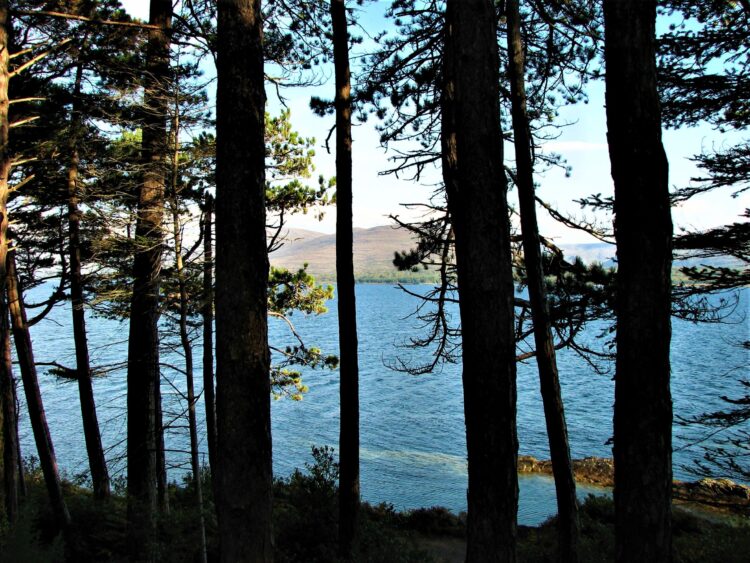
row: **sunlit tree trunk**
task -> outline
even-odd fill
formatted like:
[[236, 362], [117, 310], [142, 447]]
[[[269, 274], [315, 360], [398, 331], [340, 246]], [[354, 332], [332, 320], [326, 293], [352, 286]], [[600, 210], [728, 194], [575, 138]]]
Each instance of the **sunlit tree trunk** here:
[[142, 137], [142, 156], [144, 168], [139, 194], [135, 238], [137, 247], [134, 261], [128, 356], [128, 442], [127, 446], [128, 476], [128, 542], [131, 560], [148, 561], [157, 559], [156, 515], [159, 505], [159, 488], [166, 492], [166, 486], [158, 487], [158, 481], [162, 481], [163, 439], [161, 431], [161, 412], [158, 321], [159, 317], [159, 295], [163, 237], [162, 226], [167, 142], [166, 126], [170, 48], [169, 31], [173, 6], [170, 0], [150, 0], [150, 24], [158, 27], [150, 30], [147, 51], [147, 85], [144, 96], [144, 121]]
[[518, 190], [524, 257], [529, 295], [531, 304], [537, 362], [557, 498], [559, 539], [558, 553], [561, 561], [572, 563], [578, 560], [577, 550], [579, 531], [578, 506], [569, 447], [568, 435], [560, 386], [546, 292], [537, 220], [529, 122], [526, 106], [524, 67], [524, 50], [521, 35], [519, 0], [507, 0], [506, 5], [509, 74], [511, 86], [512, 115], [517, 174], [516, 183]]
[[336, 264], [340, 359], [340, 430], [339, 539], [341, 556], [348, 560], [353, 558], [357, 534], [360, 497], [359, 464], [359, 426], [358, 347], [353, 259], [352, 186], [351, 95], [346, 7], [344, 0], [332, 0], [330, 7], [332, 20], [336, 93], [335, 97], [336, 115], [336, 198], [337, 214], [336, 237]]
[[[8, 224], [7, 215], [8, 184], [11, 161], [8, 144], [9, 136], [9, 66], [9, 17], [7, 0], [0, 0], [0, 300], [4, 300], [6, 280], [7, 228]], [[0, 472], [3, 478], [4, 503], [6, 507], [6, 515], [9, 519], [14, 507], [12, 503], [13, 491], [11, 485], [16, 468], [8, 465], [8, 457], [12, 455], [8, 441], [12, 419], [8, 409], [15, 411], [15, 405], [10, 404], [7, 395], [12, 377], [9, 364], [3, 361], [0, 365], [0, 399], [1, 415], [0, 447], [2, 451]], [[9, 328], [6, 311], [0, 322], [0, 342], [5, 343], [9, 341]]]
[[73, 108], [71, 118], [71, 129], [69, 137], [70, 161], [67, 180], [68, 194], [69, 247], [70, 263], [70, 293], [72, 309], [72, 320], [76, 359], [76, 368], [84, 434], [92, 480], [93, 490], [95, 498], [101, 500], [110, 497], [109, 476], [101, 440], [91, 378], [91, 371], [85, 319], [81, 255], [80, 222], [82, 214], [79, 207], [79, 188], [78, 184], [79, 166], [78, 142], [81, 125], [80, 119], [81, 91], [83, 68], [79, 63], [76, 72], [73, 95]]
[[605, 28], [606, 100], [609, 149], [615, 190], [614, 208], [618, 266], [617, 281], [617, 344], [614, 427], [616, 559], [621, 562], [671, 561], [672, 555], [671, 510], [672, 471], [672, 407], [670, 387], [670, 343], [671, 251], [672, 229], [668, 185], [668, 164], [662, 144], [660, 109], [656, 84], [655, 51], [656, 0], [629, 2], [621, 0], [604, 0]]
[[10, 311], [12, 331], [26, 399], [27, 407], [39, 458], [52, 509], [59, 529], [66, 533], [70, 525], [71, 519], [63, 495], [55, 453], [47, 422], [39, 385], [33, 354], [32, 343], [28, 328], [25, 309], [22, 299], [22, 290], [19, 285], [13, 253], [8, 253], [6, 257], [8, 306]]
[[218, 455], [216, 497], [222, 562], [273, 560], [272, 526], [272, 449], [270, 419], [270, 354], [268, 344], [267, 310], [268, 262], [265, 224], [265, 104], [261, 2], [257, 0], [219, 0], [218, 5], [216, 259], [216, 357]]
[[444, 80], [442, 100], [442, 128], [443, 175], [455, 237], [462, 339], [463, 380], [468, 462], [467, 562], [515, 561], [517, 504], [518, 500], [517, 464], [515, 345], [513, 327], [513, 291], [509, 227], [499, 109], [499, 65], [494, 4], [489, 0], [448, 0], [445, 23]]

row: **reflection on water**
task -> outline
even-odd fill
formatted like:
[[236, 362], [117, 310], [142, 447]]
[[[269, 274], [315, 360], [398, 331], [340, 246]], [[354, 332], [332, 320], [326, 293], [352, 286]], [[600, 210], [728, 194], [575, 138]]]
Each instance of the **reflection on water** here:
[[[436, 374], [415, 377], [392, 371], [388, 366], [397, 357], [413, 353], [401, 346], [418, 330], [413, 319], [405, 319], [415, 306], [415, 300], [388, 285], [357, 285], [357, 295], [360, 354], [361, 397], [362, 495], [368, 502], [389, 502], [398, 508], [443, 505], [457, 512], [466, 509], [466, 462], [460, 365], [448, 365]], [[696, 326], [682, 322], [673, 323], [673, 395], [676, 415], [689, 416], [721, 407], [719, 395], [732, 395], [738, 374], [729, 368], [744, 365], [743, 353], [733, 342], [748, 336], [738, 335], [737, 325]], [[277, 475], [285, 475], [311, 461], [310, 445], [338, 444], [338, 389], [337, 372], [316, 371], [303, 374], [310, 390], [302, 402], [273, 401], [274, 468]], [[613, 387], [611, 376], [595, 375], [579, 357], [561, 350], [559, 364], [573, 457], [612, 456], [610, 446]], [[45, 404], [60, 465], [69, 475], [87, 470], [76, 385], [41, 374]], [[114, 472], [124, 470], [125, 404], [125, 372], [121, 368], [94, 382], [103, 436]], [[518, 425], [520, 452], [542, 459], [549, 457], [535, 364], [518, 365]], [[181, 419], [185, 409], [175, 390], [184, 390], [184, 377], [166, 364], [182, 365], [176, 353], [163, 353], [166, 421], [178, 421], [166, 438], [173, 480], [188, 468], [188, 436]], [[67, 306], [55, 309], [50, 320], [32, 328], [37, 362], [56, 360], [65, 365], [74, 366], [73, 340], [67, 329], [70, 312]], [[536, 524], [555, 512], [554, 486], [550, 476], [520, 475], [519, 523]], [[88, 319], [93, 363], [98, 366], [118, 364], [126, 359], [127, 325], [94, 318]], [[337, 353], [336, 303], [329, 303], [330, 313], [314, 318], [294, 317], [295, 325], [307, 342], [318, 346], [326, 353]], [[700, 450], [685, 447], [684, 429], [675, 432], [675, 467], [678, 478], [690, 477], [679, 469], [701, 455]], [[275, 344], [284, 345], [290, 339], [282, 323], [271, 322], [270, 337]], [[24, 415], [22, 430], [23, 454], [34, 452], [32, 435]], [[579, 487], [579, 495], [604, 492], [597, 487]], [[748, 290], [744, 291], [741, 313], [747, 314]], [[585, 333], [595, 339], [600, 327], [593, 326]], [[196, 373], [200, 373], [200, 353], [196, 353]], [[198, 407], [199, 421], [204, 415], [202, 401]], [[200, 445], [205, 455], [205, 441]]]

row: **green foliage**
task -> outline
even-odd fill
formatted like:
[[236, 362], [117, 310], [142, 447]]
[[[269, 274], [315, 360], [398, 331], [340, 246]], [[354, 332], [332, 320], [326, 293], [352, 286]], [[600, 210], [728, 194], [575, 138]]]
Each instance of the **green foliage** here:
[[268, 307], [269, 315], [283, 319], [296, 340], [296, 344], [282, 348], [271, 346], [278, 360], [274, 362], [271, 369], [272, 391], [274, 398], [288, 397], [294, 400], [301, 400], [303, 394], [309, 389], [302, 382], [299, 366], [334, 369], [338, 366], [338, 357], [331, 355], [325, 355], [319, 348], [307, 346], [290, 320], [296, 310], [306, 315], [313, 314], [318, 315], [327, 312], [325, 305], [327, 300], [333, 298], [333, 287], [317, 285], [313, 277], [307, 273], [306, 266], [294, 272], [285, 269], [271, 268], [269, 276]]
[[[276, 534], [276, 562], [339, 562], [338, 554], [338, 487], [339, 467], [335, 459], [333, 448], [312, 446], [313, 463], [305, 463], [305, 472], [296, 469], [287, 479], [277, 479], [274, 485], [274, 527]], [[424, 562], [430, 560], [425, 553], [415, 548], [410, 536], [398, 528], [399, 515], [389, 505], [370, 506], [364, 503], [361, 510], [359, 550], [356, 556], [356, 561], [376, 563]]]
[[37, 526], [33, 505], [29, 503], [24, 506], [15, 525], [11, 528], [4, 530], [0, 538], [0, 552], [4, 561], [24, 563], [56, 563], [64, 561], [64, 545], [61, 535], [56, 536], [52, 542], [46, 542], [41, 539], [41, 533]]
[[337, 560], [338, 496], [337, 488], [338, 472], [338, 464], [335, 460], [332, 448], [326, 446], [320, 447], [312, 446], [313, 464], [306, 464], [306, 473], [296, 469], [288, 478], [275, 480], [274, 489], [274, 499], [275, 503], [274, 526], [276, 533], [277, 561], [306, 561], [313, 562], [333, 561]]
[[[750, 545], [747, 523], [734, 526], [695, 515], [676, 506], [673, 510], [673, 551], [674, 561], [682, 563], [717, 563], [745, 561]], [[614, 524], [615, 518], [614, 503], [611, 497], [589, 495], [581, 506], [581, 533], [579, 552], [581, 562], [613, 561], [615, 545]], [[537, 528], [519, 527], [518, 559], [522, 561], [541, 563], [556, 560], [557, 538], [556, 518], [552, 518]]]

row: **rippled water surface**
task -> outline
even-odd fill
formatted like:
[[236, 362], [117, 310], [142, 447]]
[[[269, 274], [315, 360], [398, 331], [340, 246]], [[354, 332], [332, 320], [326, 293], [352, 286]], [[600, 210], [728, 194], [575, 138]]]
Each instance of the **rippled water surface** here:
[[[357, 287], [360, 359], [362, 494], [370, 502], [388, 501], [398, 508], [443, 505], [457, 511], [466, 509], [466, 469], [460, 365], [448, 365], [433, 375], [412, 376], [389, 369], [397, 358], [409, 358], [410, 351], [402, 347], [418, 330], [418, 322], [407, 317], [414, 309], [417, 301], [390, 285], [363, 284]], [[740, 394], [735, 380], [747, 373], [748, 358], [736, 343], [750, 338], [747, 318], [749, 290], [744, 291], [732, 325], [696, 325], [679, 321], [673, 323], [672, 383], [675, 413], [685, 417], [721, 408], [720, 395]], [[310, 445], [338, 444], [338, 372], [315, 370], [304, 374], [309, 391], [302, 402], [273, 401], [274, 470], [282, 476], [310, 461]], [[610, 456], [611, 414], [614, 386], [610, 376], [596, 375], [584, 361], [565, 350], [558, 357], [573, 457]], [[89, 317], [88, 322], [94, 364], [114, 367], [108, 377], [97, 379], [95, 389], [104, 439], [113, 468], [122, 470], [125, 432], [125, 369], [113, 369], [126, 359], [127, 324]], [[41, 368], [43, 395], [60, 466], [71, 476], [87, 469], [76, 386], [47, 376]], [[518, 425], [520, 453], [549, 458], [535, 363], [518, 366]], [[75, 364], [66, 306], [55, 309], [51, 319], [32, 328], [37, 362], [56, 361], [71, 366]], [[179, 419], [185, 406], [174, 400], [176, 389], [184, 389], [183, 375], [165, 365], [164, 372], [170, 383], [164, 384], [167, 421], [176, 420], [167, 440], [172, 478], [178, 479], [188, 461], [186, 424]], [[545, 476], [521, 476], [519, 523], [536, 524], [555, 511], [553, 482]], [[337, 353], [336, 302], [331, 301], [329, 314], [310, 318], [294, 315], [293, 320], [308, 344], [319, 346], [325, 353]], [[696, 433], [676, 427], [674, 464], [677, 478], [691, 477], [683, 470], [701, 452], [685, 445]], [[272, 343], [292, 343], [282, 323], [272, 322], [270, 336]], [[34, 452], [32, 435], [24, 417], [22, 424], [22, 446], [26, 455]], [[163, 363], [182, 367], [182, 359], [174, 353], [164, 353]], [[200, 349], [196, 349], [196, 382], [200, 383]], [[590, 327], [586, 336], [593, 339], [602, 327]], [[581, 487], [580, 495], [602, 490]], [[204, 415], [199, 402], [199, 417]]]

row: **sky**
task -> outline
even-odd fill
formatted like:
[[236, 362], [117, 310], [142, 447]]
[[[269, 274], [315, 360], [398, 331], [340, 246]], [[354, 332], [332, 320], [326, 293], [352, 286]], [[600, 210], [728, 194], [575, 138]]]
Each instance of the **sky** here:
[[[560, 110], [560, 122], [570, 124], [562, 129], [558, 138], [543, 145], [542, 151], [560, 153], [572, 169], [569, 177], [560, 169], [537, 174], [538, 195], [563, 212], [583, 218], [584, 213], [573, 200], [597, 193], [610, 196], [613, 191], [607, 148], [603, 82], [596, 82], [588, 86], [589, 103], [565, 107]], [[419, 211], [403, 208], [404, 203], [426, 203], [440, 180], [440, 169], [428, 170], [420, 185], [380, 174], [391, 166], [389, 153], [380, 146], [378, 133], [374, 130], [375, 119], [353, 127], [354, 208], [354, 227], [366, 228], [393, 223], [387, 216], [394, 214], [406, 218], [418, 218]], [[703, 151], [731, 145], [740, 135], [723, 134], [706, 126], [664, 131], [663, 141], [670, 165], [670, 187], [690, 186], [691, 178], [699, 174], [690, 157]], [[304, 136], [316, 138], [316, 173], [329, 177], [335, 175], [335, 154], [328, 154], [323, 145], [334, 117], [319, 118], [308, 109], [311, 95], [330, 99], [333, 94], [333, 77], [322, 87], [289, 89], [284, 92], [285, 104], [290, 108], [293, 127]], [[744, 209], [750, 207], [750, 196], [746, 193], [733, 200], [725, 189], [694, 198], [672, 210], [675, 233], [685, 230], [700, 230], [737, 221]], [[563, 227], [544, 213], [539, 212], [540, 231], [560, 244], [576, 244], [596, 241], [586, 234]], [[321, 222], [313, 214], [293, 216], [287, 226], [331, 233], [335, 232], [335, 208], [327, 208]], [[381, 1], [369, 9], [361, 23], [367, 28], [378, 29], [383, 26], [382, 11], [391, 2]], [[122, 0], [129, 13], [144, 20], [148, 18], [148, 0]], [[277, 115], [283, 106], [268, 88], [268, 110]], [[506, 144], [506, 159], [512, 161], [514, 155], [512, 146]], [[510, 192], [509, 201], [515, 201], [515, 192]]]

